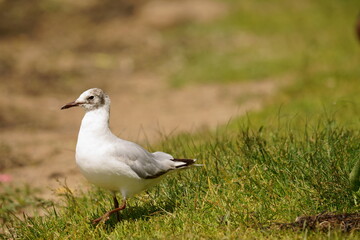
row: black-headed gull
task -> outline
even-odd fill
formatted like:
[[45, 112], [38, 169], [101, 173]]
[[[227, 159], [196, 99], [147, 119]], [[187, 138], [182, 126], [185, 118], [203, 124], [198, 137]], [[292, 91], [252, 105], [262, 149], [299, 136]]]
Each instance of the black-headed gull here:
[[[92, 88], [82, 93], [78, 99], [63, 106], [61, 109], [65, 109], [77, 106], [80, 106], [85, 109], [85, 115], [82, 120], [76, 147], [76, 162], [82, 173], [86, 177], [88, 181], [100, 187], [110, 190], [113, 194], [115, 208], [92, 222], [96, 223], [102, 220], [106, 221], [112, 213], [118, 212], [126, 207], [126, 199], [158, 183], [166, 174], [175, 170], [186, 168], [190, 166], [198, 166], [195, 159], [177, 159], [169, 154], [162, 152], [157, 152], [151, 153], [135, 143], [121, 139], [114, 135], [109, 128], [110, 99], [100, 88]], [[123, 202], [120, 208], [116, 196], [116, 192], [120, 192], [123, 198]]]

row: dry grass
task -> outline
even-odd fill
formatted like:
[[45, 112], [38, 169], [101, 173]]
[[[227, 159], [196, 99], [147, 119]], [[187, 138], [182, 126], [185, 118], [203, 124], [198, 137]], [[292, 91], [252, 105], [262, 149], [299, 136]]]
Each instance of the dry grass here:
[[295, 222], [289, 223], [278, 223], [273, 225], [282, 229], [303, 230], [307, 229], [312, 230], [318, 230], [326, 232], [339, 230], [343, 232], [350, 232], [359, 231], [360, 227], [360, 213], [345, 213], [341, 214], [331, 213], [321, 213], [321, 214], [306, 216], [301, 216], [296, 218]]

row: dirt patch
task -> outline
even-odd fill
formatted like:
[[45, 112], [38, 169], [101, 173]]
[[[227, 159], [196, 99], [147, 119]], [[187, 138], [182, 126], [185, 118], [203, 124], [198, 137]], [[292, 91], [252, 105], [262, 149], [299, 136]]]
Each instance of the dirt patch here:
[[227, 9], [226, 5], [219, 2], [212, 1], [206, 0], [194, 0], [172, 1], [167, 1], [150, 1], [141, 8], [138, 13], [139, 21], [141, 21], [148, 25], [159, 28], [168, 27], [183, 23], [190, 22], [206, 22], [218, 18], [222, 16], [226, 13]]
[[330, 213], [322, 213], [317, 215], [303, 216], [296, 218], [295, 222], [289, 223], [278, 223], [274, 225], [281, 229], [303, 230], [304, 229], [317, 230], [326, 232], [332, 230], [339, 230], [343, 232], [347, 232], [358, 231], [360, 228], [360, 213], [344, 213], [340, 214]]
[[0, 143], [0, 160], [1, 158], [0, 165], [0, 172], [6, 169], [17, 167], [21, 167], [27, 164], [26, 163], [26, 162], [30, 162], [32, 161], [30, 157], [29, 156], [24, 154], [14, 153], [14, 151], [10, 146], [5, 143]]

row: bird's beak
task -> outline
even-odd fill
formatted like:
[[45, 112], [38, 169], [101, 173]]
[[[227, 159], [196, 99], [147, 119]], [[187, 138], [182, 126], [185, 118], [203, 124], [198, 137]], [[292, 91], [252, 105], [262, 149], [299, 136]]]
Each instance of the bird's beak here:
[[79, 106], [79, 105], [83, 103], [81, 102], [73, 101], [73, 102], [68, 103], [62, 107], [61, 106], [61, 110], [66, 109], [73, 107]]

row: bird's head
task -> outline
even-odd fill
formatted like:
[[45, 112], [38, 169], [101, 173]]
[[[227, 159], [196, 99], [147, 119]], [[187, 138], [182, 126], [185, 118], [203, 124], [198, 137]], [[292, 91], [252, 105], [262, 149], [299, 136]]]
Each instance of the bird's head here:
[[104, 106], [108, 106], [109, 108], [110, 103], [110, 99], [101, 89], [97, 88], [93, 88], [88, 90], [87, 90], [80, 95], [76, 100], [65, 105], [61, 108], [62, 110], [77, 106], [79, 106], [83, 107], [86, 111], [90, 111]]

